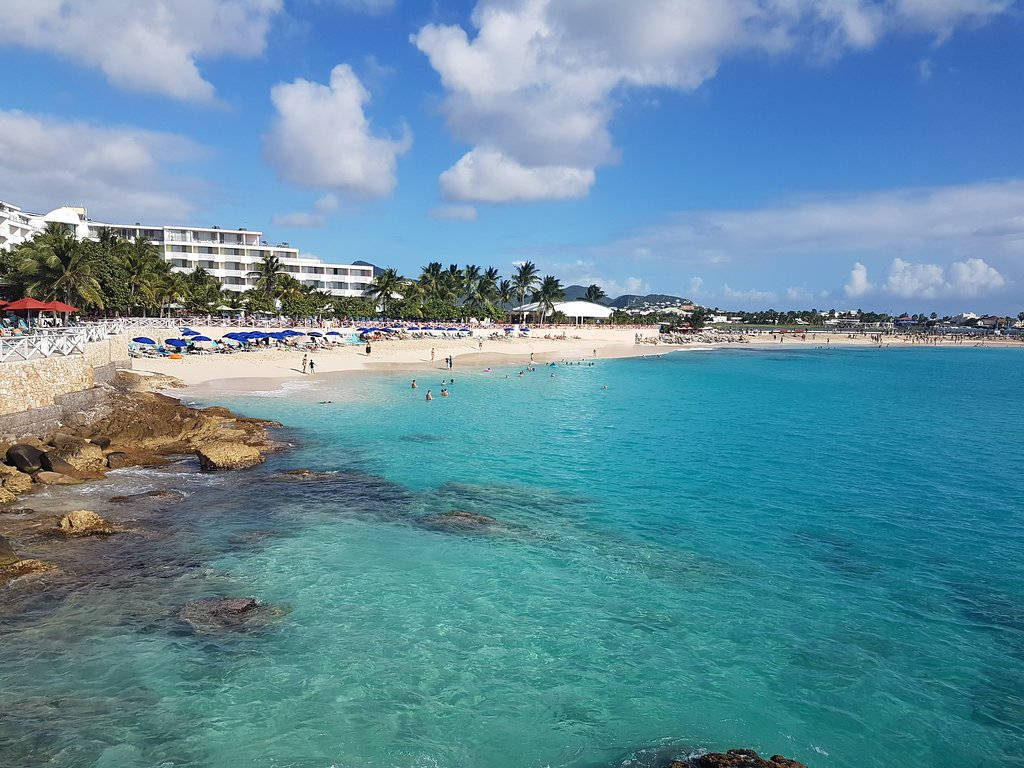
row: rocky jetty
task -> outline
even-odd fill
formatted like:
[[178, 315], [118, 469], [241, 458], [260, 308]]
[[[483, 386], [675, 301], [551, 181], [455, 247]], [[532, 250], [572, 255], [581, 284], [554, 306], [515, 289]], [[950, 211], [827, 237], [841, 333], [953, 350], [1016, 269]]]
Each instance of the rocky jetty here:
[[188, 624], [196, 632], [201, 634], [251, 631], [266, 628], [274, 623], [287, 612], [286, 607], [262, 603], [251, 597], [236, 597], [232, 598], [211, 598], [192, 601], [185, 604], [178, 612], [178, 618]]

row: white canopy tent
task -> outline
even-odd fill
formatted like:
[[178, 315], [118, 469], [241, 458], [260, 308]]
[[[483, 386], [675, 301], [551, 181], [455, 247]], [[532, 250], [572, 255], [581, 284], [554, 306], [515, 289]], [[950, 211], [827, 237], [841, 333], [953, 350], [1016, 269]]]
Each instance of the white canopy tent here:
[[[613, 312], [611, 308], [591, 302], [579, 300], [554, 303], [554, 312], [563, 314], [578, 324], [582, 323], [586, 320], [607, 320]], [[540, 304], [535, 302], [517, 307], [511, 310], [515, 313], [537, 313], [540, 309]], [[550, 313], [545, 311], [545, 315]]]

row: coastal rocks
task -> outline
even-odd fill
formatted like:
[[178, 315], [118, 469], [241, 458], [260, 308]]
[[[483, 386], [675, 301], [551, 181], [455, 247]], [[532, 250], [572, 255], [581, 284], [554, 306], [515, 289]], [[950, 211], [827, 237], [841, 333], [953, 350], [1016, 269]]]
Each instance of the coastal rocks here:
[[7, 487], [0, 486], [0, 504], [6, 504], [15, 501], [16, 497], [14, 493], [6, 488]]
[[36, 483], [44, 485], [64, 485], [79, 484], [81, 480], [71, 476], [51, 471], [42, 470], [33, 474], [33, 479]]
[[7, 449], [6, 456], [6, 463], [17, 468], [19, 471], [30, 474], [42, 469], [42, 461], [43, 451], [36, 447], [23, 442], [11, 446]]
[[285, 607], [261, 603], [253, 597], [239, 597], [237, 598], [211, 598], [192, 601], [185, 604], [178, 612], [178, 618], [190, 625], [195, 632], [203, 634], [227, 632], [243, 632], [261, 629], [272, 624], [288, 611]]
[[74, 471], [86, 474], [101, 473], [106, 466], [106, 460], [101, 447], [83, 438], [59, 433], [52, 438], [53, 449], [45, 452], [42, 457], [43, 469], [48, 469], [52, 471], [63, 471], [50, 468], [47, 464], [52, 464], [55, 460], [71, 467]]
[[670, 763], [668, 768], [807, 768], [807, 766], [797, 761], [786, 758], [780, 755], [774, 755], [768, 759], [760, 757], [757, 752], [747, 749], [733, 749], [723, 753], [710, 753], [686, 760], [677, 760]]
[[306, 468], [298, 468], [284, 471], [281, 475], [286, 479], [313, 479], [333, 477], [337, 473], [329, 471], [319, 471]]
[[33, 559], [21, 559], [5, 537], [0, 536], [0, 585], [21, 577], [36, 573], [58, 570], [55, 565], [47, 562]]
[[59, 531], [67, 536], [110, 535], [121, 531], [115, 526], [108, 520], [90, 510], [75, 510], [62, 517], [59, 524]]
[[489, 533], [499, 526], [498, 521], [486, 515], [459, 510], [452, 510], [447, 512], [425, 517], [420, 521], [423, 526], [432, 530], [456, 533]]
[[7, 491], [12, 494], [16, 494], [25, 492], [31, 489], [32, 483], [31, 477], [6, 464], [0, 464], [0, 485]]
[[219, 440], [203, 444], [196, 448], [196, 453], [203, 469], [210, 470], [240, 469], [255, 466], [265, 459], [257, 448], [238, 442]]
[[123, 451], [112, 451], [106, 454], [106, 464], [109, 469], [118, 469], [137, 466], [158, 466], [167, 463], [167, 459], [150, 451], [136, 450], [137, 451], [127, 450]]
[[73, 476], [77, 476], [77, 472], [76, 468], [52, 452], [44, 452], [41, 461], [44, 471], [52, 472], [64, 475]]

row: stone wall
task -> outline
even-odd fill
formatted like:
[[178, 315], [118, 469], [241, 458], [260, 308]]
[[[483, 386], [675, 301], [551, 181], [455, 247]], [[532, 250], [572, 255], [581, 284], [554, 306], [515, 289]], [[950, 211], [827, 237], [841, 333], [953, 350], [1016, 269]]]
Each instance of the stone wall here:
[[119, 367], [131, 368], [128, 353], [129, 336], [119, 336], [86, 345], [84, 354], [52, 357], [26, 361], [0, 363], [0, 437], [15, 438], [28, 434], [45, 433], [73, 418], [76, 413], [90, 411], [98, 407], [104, 399], [102, 390], [96, 386], [111, 381]]

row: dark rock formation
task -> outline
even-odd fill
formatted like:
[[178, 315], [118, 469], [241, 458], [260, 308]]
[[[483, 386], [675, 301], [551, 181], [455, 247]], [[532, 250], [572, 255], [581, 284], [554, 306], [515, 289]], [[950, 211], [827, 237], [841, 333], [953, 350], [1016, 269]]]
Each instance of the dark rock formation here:
[[251, 597], [239, 598], [211, 598], [192, 601], [184, 605], [178, 612], [178, 618], [190, 625], [196, 633], [242, 632], [261, 629], [270, 625], [287, 612], [284, 607], [264, 604]]
[[28, 473], [32, 473], [42, 469], [42, 462], [43, 451], [26, 443], [18, 443], [8, 448], [6, 454], [6, 463], [15, 467], [22, 472]]
[[113, 503], [132, 503], [156, 499], [171, 500], [177, 501], [184, 497], [181, 492], [169, 489], [160, 489], [126, 495], [118, 495], [110, 498], [109, 501]]
[[808, 768], [803, 764], [779, 755], [774, 755], [768, 759], [760, 757], [755, 751], [747, 749], [735, 749], [722, 753], [709, 753], [697, 757], [684, 760], [675, 760], [669, 763], [668, 768]]
[[458, 533], [472, 533], [489, 532], [499, 525], [497, 520], [486, 515], [459, 510], [453, 510], [446, 512], [422, 518], [421, 523], [424, 527], [434, 530]]
[[54, 451], [43, 452], [41, 459], [42, 468], [44, 471], [53, 472], [65, 475], [74, 476], [77, 474], [76, 468], [63, 459]]

